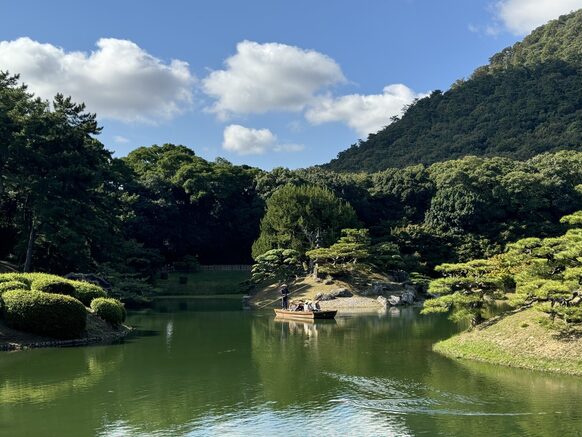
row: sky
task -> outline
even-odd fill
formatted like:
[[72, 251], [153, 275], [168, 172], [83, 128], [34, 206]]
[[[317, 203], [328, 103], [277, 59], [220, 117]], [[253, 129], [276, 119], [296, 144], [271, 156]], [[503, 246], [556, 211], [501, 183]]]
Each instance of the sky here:
[[467, 77], [495, 53], [519, 40], [540, 24], [582, 7], [582, 0], [220, 0], [176, 1], [102, 0], [98, 2], [23, 0], [3, 3], [0, 18], [0, 69], [18, 74], [35, 94], [50, 100], [58, 91], [86, 104], [88, 111], [96, 113], [103, 130], [98, 139], [117, 156], [124, 156], [136, 147], [167, 143], [183, 144], [210, 161], [220, 156], [232, 162], [270, 169], [276, 167], [301, 168], [330, 161], [341, 151], [390, 123], [391, 117], [402, 114], [403, 107], [437, 89], [446, 91], [455, 80]]

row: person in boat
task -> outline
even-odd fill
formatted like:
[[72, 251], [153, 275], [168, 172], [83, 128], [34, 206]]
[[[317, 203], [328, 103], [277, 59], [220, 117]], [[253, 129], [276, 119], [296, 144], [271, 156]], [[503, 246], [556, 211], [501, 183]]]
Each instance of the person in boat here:
[[289, 290], [287, 284], [283, 284], [280, 289], [280, 293], [282, 297], [282, 309], [287, 310], [288, 308], [288, 300]]
[[309, 301], [305, 301], [304, 306], [304, 311], [309, 312], [313, 311], [314, 308], [311, 302]]

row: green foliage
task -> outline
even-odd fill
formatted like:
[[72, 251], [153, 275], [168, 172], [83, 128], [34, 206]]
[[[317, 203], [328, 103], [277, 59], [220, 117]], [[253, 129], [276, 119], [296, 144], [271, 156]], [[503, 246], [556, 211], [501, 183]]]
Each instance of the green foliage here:
[[94, 299], [103, 297], [107, 297], [107, 292], [101, 287], [95, 284], [89, 282], [81, 281], [70, 281], [71, 285], [75, 288], [77, 297], [85, 306], [89, 307], [91, 303]]
[[8, 291], [15, 290], [27, 290], [28, 286], [22, 282], [18, 281], [6, 281], [8, 282], [4, 282], [0, 283], [0, 297], [4, 292]]
[[35, 291], [72, 296], [72, 297], [78, 298], [78, 294], [73, 282], [58, 276], [45, 274], [33, 274], [32, 278], [31, 289]]
[[334, 275], [351, 273], [356, 269], [362, 268], [370, 256], [370, 249], [371, 243], [368, 229], [343, 229], [341, 238], [328, 248], [319, 248], [308, 251], [305, 255], [318, 265], [318, 272]]
[[41, 335], [64, 339], [79, 338], [82, 334], [86, 325], [86, 310], [83, 304], [76, 299], [69, 296], [33, 291], [14, 290], [6, 292], [2, 295], [4, 306], [3, 312], [4, 318], [9, 325], [16, 329]]
[[261, 232], [259, 237], [253, 245], [252, 253], [255, 260], [260, 255], [271, 249], [286, 248], [296, 250], [302, 253], [315, 247], [318, 241], [324, 245], [330, 244], [337, 239], [341, 230], [358, 224], [358, 220], [354, 210], [347, 202], [343, 201], [327, 189], [317, 186], [307, 185], [297, 186], [288, 184], [278, 189], [267, 201], [266, 211], [260, 226]]
[[275, 280], [279, 282], [291, 282], [295, 277], [304, 273], [303, 266], [301, 260], [301, 255], [298, 251], [291, 249], [271, 249], [257, 257], [255, 263], [252, 268], [251, 275], [251, 280], [255, 283], [271, 280]]
[[476, 260], [458, 264], [445, 264], [438, 266], [436, 270], [445, 276], [431, 281], [428, 288], [428, 292], [437, 298], [426, 301], [422, 313], [425, 314], [441, 312], [451, 312], [451, 318], [455, 321], [468, 320], [475, 325], [485, 320], [495, 299], [501, 299], [508, 283], [508, 278], [501, 267], [497, 258], [486, 260]]
[[[476, 324], [486, 317], [484, 310], [487, 304], [509, 292], [509, 301], [513, 307], [533, 306], [540, 310], [549, 314], [552, 319], [557, 317], [568, 323], [580, 323], [582, 319], [582, 228], [574, 228], [557, 237], [545, 238], [527, 238], [508, 245], [504, 253], [485, 260], [479, 260], [458, 264], [443, 264], [436, 269], [445, 276], [430, 282], [429, 292], [438, 297], [426, 303], [423, 313], [452, 311], [452, 317], [456, 319], [469, 318]], [[562, 221], [568, 223], [579, 224], [580, 212], [565, 217]]]
[[403, 116], [385, 128], [339, 154], [337, 159], [331, 161], [325, 168], [337, 171], [375, 171], [421, 163], [428, 164], [469, 155], [493, 156], [498, 155], [526, 159], [540, 153], [554, 150], [573, 149], [578, 150], [582, 141], [582, 125], [580, 121], [578, 97], [582, 89], [582, 76], [578, 73], [582, 63], [582, 35], [580, 31], [582, 12], [578, 11], [551, 22], [536, 30], [522, 41], [493, 56], [488, 66], [478, 68], [470, 79], [458, 82], [446, 92], [435, 91], [428, 97], [419, 100], [409, 106]]
[[115, 326], [119, 325], [125, 321], [126, 315], [125, 307], [119, 300], [111, 298], [97, 297], [91, 303], [91, 308], [95, 314]]

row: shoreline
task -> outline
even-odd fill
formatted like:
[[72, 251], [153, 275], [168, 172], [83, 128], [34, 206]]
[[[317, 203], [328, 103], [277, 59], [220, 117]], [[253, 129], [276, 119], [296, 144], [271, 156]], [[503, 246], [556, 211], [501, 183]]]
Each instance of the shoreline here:
[[466, 331], [444, 340], [438, 342], [433, 345], [433, 351], [449, 358], [461, 360], [469, 360], [510, 367], [567, 375], [582, 376], [582, 333], [578, 332], [564, 333], [554, 327], [549, 326], [549, 318], [532, 308], [524, 311], [502, 317], [486, 326]]
[[7, 352], [41, 348], [60, 347], [75, 347], [102, 344], [111, 344], [123, 340], [135, 330], [127, 325], [122, 325], [116, 329], [98, 317], [89, 315], [87, 321], [87, 336], [74, 339], [57, 339], [16, 330], [11, 328], [0, 322], [0, 352]]

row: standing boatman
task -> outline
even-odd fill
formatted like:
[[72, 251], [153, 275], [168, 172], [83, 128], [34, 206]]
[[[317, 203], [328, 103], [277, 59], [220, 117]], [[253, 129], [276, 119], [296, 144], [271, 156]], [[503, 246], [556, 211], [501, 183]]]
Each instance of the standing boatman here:
[[289, 290], [287, 284], [282, 284], [280, 291], [282, 298], [282, 309], [286, 310], [287, 308], [288, 310], [288, 300]]

